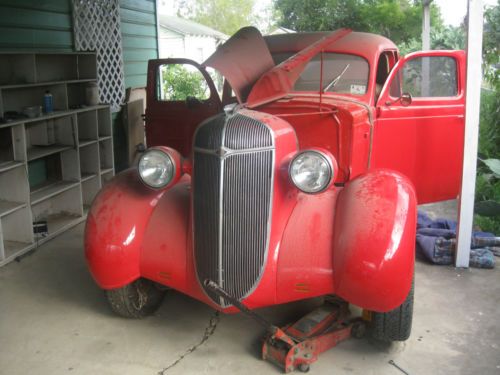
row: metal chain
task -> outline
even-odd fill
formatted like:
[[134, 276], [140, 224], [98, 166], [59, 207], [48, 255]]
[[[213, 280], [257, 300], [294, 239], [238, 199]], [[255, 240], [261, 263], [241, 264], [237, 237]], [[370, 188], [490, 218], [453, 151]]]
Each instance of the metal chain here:
[[180, 362], [187, 356], [195, 351], [199, 347], [205, 343], [214, 333], [220, 319], [220, 315], [218, 311], [215, 312], [211, 317], [208, 325], [205, 329], [204, 334], [201, 339], [198, 343], [190, 347], [181, 355], [173, 362], [162, 370], [158, 372], [158, 375], [163, 375], [170, 369], [175, 366]]
[[133, 307], [138, 311], [142, 310], [142, 309], [146, 304], [148, 300], [148, 292], [143, 290], [144, 286], [140, 279], [135, 285], [136, 293], [137, 291], [138, 301], [138, 305], [135, 304], [137, 303], [133, 303]]

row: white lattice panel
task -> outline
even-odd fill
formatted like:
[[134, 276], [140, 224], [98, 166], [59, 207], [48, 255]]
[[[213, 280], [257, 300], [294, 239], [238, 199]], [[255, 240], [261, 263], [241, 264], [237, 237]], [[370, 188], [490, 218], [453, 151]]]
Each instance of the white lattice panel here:
[[120, 25], [120, 21], [119, 4], [118, 0], [72, 0], [73, 8], [73, 22], [75, 41], [75, 48], [79, 51], [96, 51], [98, 68], [98, 81], [101, 103], [109, 103], [112, 107], [114, 111], [118, 111], [124, 99], [125, 92], [123, 63], [122, 40]]

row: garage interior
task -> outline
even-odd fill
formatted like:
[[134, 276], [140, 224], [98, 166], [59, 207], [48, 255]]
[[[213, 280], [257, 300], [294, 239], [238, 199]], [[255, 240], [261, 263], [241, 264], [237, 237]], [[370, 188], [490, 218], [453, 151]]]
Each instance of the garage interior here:
[[[158, 38], [160, 27], [156, 0], [110, 0], [114, 25], [120, 32], [118, 40], [108, 39], [100, 45], [89, 43], [88, 24], [79, 25], [83, 36], [79, 40], [74, 27], [78, 19], [73, 7], [78, 1], [0, 0], [0, 63], [20, 72], [22, 83], [10, 83], [12, 73], [0, 72], [0, 112], [19, 111], [29, 103], [24, 98], [33, 96], [42, 97], [49, 91], [62, 113], [43, 120], [52, 121], [53, 133], [41, 130], [37, 119], [15, 119], [7, 126], [0, 124], [1, 150], [0, 161], [0, 202], [8, 201], [9, 205], [0, 205], [1, 230], [0, 275], [0, 374], [173, 374], [280, 374], [280, 369], [259, 358], [265, 330], [245, 314], [217, 314], [208, 306], [183, 294], [169, 291], [161, 307], [153, 316], [138, 320], [123, 319], [113, 313], [88, 271], [83, 250], [83, 235], [86, 215], [93, 198], [112, 176], [132, 164], [135, 150], [125, 136], [137, 131], [126, 127], [141, 121], [148, 60], [159, 57]], [[403, 343], [384, 344], [367, 338], [348, 340], [322, 355], [311, 368], [311, 373], [366, 374], [407, 374], [500, 374], [500, 326], [496, 323], [500, 309], [500, 271], [432, 265], [417, 257], [415, 271], [415, 310], [411, 338]], [[320, 298], [258, 310], [266, 319], [280, 326], [295, 320], [323, 302]], [[455, 200], [418, 207], [433, 218], [457, 219], [461, 201]], [[105, 79], [108, 87], [117, 86], [116, 91], [101, 92], [101, 98], [93, 105], [87, 105], [86, 89]], [[54, 136], [64, 146], [45, 154], [33, 153], [37, 146], [46, 144]], [[117, 58], [120, 70], [100, 71], [98, 61]], [[76, 129], [77, 137], [73, 138], [63, 131], [65, 127]], [[118, 50], [108, 56], [101, 51], [117, 45]], [[5, 141], [9, 136], [5, 129], [12, 130], [12, 142]], [[41, 226], [43, 237], [36, 234], [37, 223]], [[79, 3], [96, 4], [101, 2], [88, 0]], [[401, 370], [388, 362], [393, 360]]]

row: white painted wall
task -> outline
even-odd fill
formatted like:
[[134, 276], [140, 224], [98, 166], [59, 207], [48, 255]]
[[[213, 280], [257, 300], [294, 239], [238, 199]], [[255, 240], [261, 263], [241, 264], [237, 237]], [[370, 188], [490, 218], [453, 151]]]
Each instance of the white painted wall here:
[[174, 57], [191, 59], [199, 63], [200, 63], [207, 59], [217, 48], [218, 42], [215, 38], [206, 36], [191, 36], [185, 35], [168, 30], [164, 28], [161, 28], [160, 33], [160, 49], [161, 53], [160, 58], [167, 58]]

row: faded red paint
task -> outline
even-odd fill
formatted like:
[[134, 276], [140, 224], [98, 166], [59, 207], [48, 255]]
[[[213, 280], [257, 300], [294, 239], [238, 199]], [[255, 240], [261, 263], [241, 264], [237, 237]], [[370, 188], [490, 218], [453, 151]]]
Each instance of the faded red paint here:
[[[242, 102], [236, 111], [265, 123], [271, 128], [275, 137], [276, 149], [269, 251], [265, 269], [257, 287], [243, 302], [251, 309], [329, 294], [337, 294], [347, 301], [373, 311], [388, 311], [402, 304], [410, 288], [413, 274], [417, 202], [428, 202], [455, 197], [458, 190], [460, 167], [462, 160], [465, 58], [462, 51], [437, 51], [411, 55], [399, 61], [396, 46], [385, 38], [369, 34], [342, 31], [332, 34], [297, 34], [260, 40], [255, 31], [247, 29], [237, 37], [244, 44], [244, 35], [251, 35], [250, 45], [269, 46], [268, 53], [306, 50], [287, 63], [260, 73], [268, 60], [243, 78], [236, 75], [260, 56], [243, 59], [238, 54], [246, 45], [228, 44], [209, 60], [212, 66], [228, 69]], [[181, 62], [186, 60], [154, 60], [149, 63], [146, 133], [149, 146], [168, 146], [178, 150], [184, 158], [177, 157], [179, 181], [159, 191], [150, 190], [140, 182], [134, 169], [119, 174], [97, 196], [88, 215], [85, 237], [86, 256], [93, 277], [103, 289], [118, 288], [142, 276], [175, 289], [217, 308], [205, 295], [196, 276], [193, 246], [191, 177], [192, 165], [191, 143], [195, 127], [203, 120], [221, 110], [221, 102], [203, 67], [189, 61], [204, 74], [212, 91], [210, 97], [198, 111], [187, 108], [184, 102], [163, 103], [155, 100], [156, 71], [160, 64]], [[370, 68], [366, 93], [361, 95], [309, 92], [291, 92], [294, 78], [304, 64], [319, 51], [357, 54], [368, 61]], [[408, 59], [429, 55], [449, 56], [457, 61], [459, 93], [456, 97], [432, 100], [415, 98], [410, 106], [404, 107], [390, 98], [388, 87]], [[337, 164], [335, 183], [321, 193], [312, 195], [302, 193], [291, 183], [288, 171], [290, 161], [300, 150], [311, 149], [324, 150]], [[383, 52], [389, 53], [392, 70], [377, 101], [375, 94], [376, 65]], [[222, 52], [235, 58], [226, 61]], [[249, 92], [249, 103], [243, 102]], [[233, 307], [224, 312], [235, 312]]]

